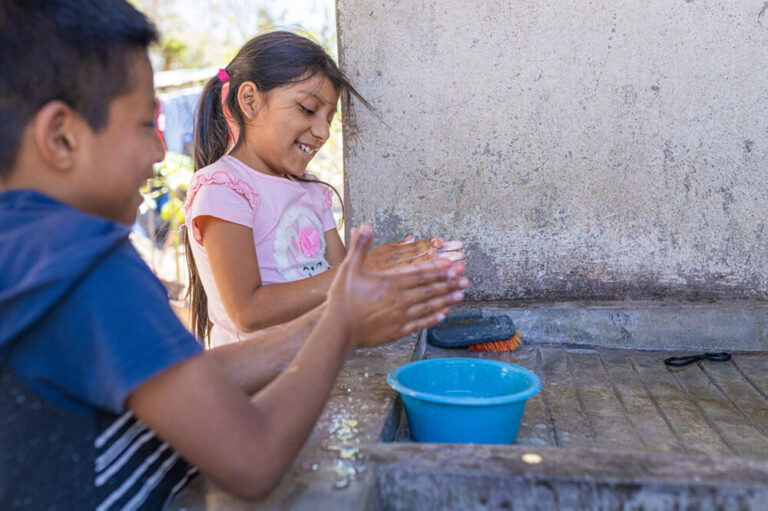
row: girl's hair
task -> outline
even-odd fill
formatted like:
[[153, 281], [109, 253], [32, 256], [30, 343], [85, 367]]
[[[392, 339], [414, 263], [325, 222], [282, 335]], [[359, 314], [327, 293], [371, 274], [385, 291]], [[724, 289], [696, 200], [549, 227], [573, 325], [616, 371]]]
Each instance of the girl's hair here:
[[[238, 88], [245, 82], [253, 82], [259, 91], [264, 93], [281, 86], [306, 80], [318, 74], [327, 78], [341, 94], [348, 98], [351, 93], [367, 107], [372, 107], [355, 89], [333, 60], [320, 45], [302, 36], [290, 32], [276, 31], [254, 37], [245, 44], [225, 69], [229, 77], [229, 92], [224, 100], [234, 121], [239, 128], [239, 133], [243, 133], [244, 116], [239, 107], [237, 96]], [[199, 103], [193, 153], [195, 171], [212, 164], [226, 154], [230, 145], [230, 134], [222, 108], [221, 92], [223, 84], [218, 76], [214, 76], [204, 86]], [[207, 307], [207, 298], [195, 266], [190, 244], [189, 233], [185, 232], [184, 239], [189, 276], [188, 298], [190, 303], [192, 328], [198, 338], [208, 344], [210, 329]]]

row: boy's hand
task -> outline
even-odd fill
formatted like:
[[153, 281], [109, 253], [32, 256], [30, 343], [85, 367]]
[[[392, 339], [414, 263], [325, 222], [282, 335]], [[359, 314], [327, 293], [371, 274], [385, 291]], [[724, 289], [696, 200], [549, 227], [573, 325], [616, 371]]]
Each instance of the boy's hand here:
[[434, 237], [423, 240], [414, 241], [413, 235], [402, 240], [383, 244], [376, 247], [366, 256], [365, 269], [369, 271], [384, 271], [405, 265], [431, 261], [438, 257], [447, 259], [453, 262], [464, 259], [463, 248], [463, 243], [459, 241], [448, 241], [443, 238]]
[[372, 238], [371, 225], [363, 224], [360, 229], [353, 229], [349, 252], [338, 270], [328, 294], [328, 310], [342, 321], [348, 322], [350, 338], [354, 344], [360, 347], [369, 347], [389, 342], [434, 324], [444, 319], [449, 306], [463, 299], [462, 289], [468, 285], [468, 280], [460, 275], [465, 267], [461, 264], [453, 264], [445, 258], [434, 258], [429, 262], [396, 267], [387, 271], [377, 272], [370, 271], [365, 263]]

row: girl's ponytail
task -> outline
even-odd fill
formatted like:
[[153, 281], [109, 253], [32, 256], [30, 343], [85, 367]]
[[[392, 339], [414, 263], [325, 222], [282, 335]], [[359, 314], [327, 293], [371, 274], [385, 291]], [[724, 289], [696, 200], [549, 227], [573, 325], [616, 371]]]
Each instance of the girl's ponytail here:
[[222, 100], [221, 96], [223, 83], [219, 77], [215, 76], [208, 81], [202, 91], [198, 107], [197, 120], [195, 127], [195, 135], [193, 155], [195, 171], [210, 165], [225, 155], [229, 147], [230, 137], [226, 119], [222, 107]]
[[[213, 163], [226, 154], [230, 144], [229, 131], [222, 107], [222, 80], [217, 76], [209, 80], [202, 91], [198, 107], [193, 154], [195, 172]], [[207, 298], [194, 261], [188, 230], [184, 229], [183, 237], [188, 270], [189, 281], [187, 291], [187, 299], [190, 305], [190, 316], [191, 326], [195, 335], [208, 347], [209, 343], [210, 324], [208, 315]]]
[[198, 339], [207, 347], [209, 347], [210, 322], [208, 317], [207, 298], [195, 264], [189, 237], [188, 229], [184, 228], [182, 234], [185, 250], [186, 260], [188, 268], [188, 284], [186, 297], [190, 305], [190, 316], [191, 328]]

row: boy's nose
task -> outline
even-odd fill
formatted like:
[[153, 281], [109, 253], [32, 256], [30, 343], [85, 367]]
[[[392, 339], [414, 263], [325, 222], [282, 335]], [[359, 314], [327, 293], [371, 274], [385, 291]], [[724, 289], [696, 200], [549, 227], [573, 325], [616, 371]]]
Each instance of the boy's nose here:
[[155, 137], [153, 147], [153, 162], [156, 163], [161, 162], [165, 158], [166, 150], [165, 146], [161, 138], [161, 135], [157, 132], [155, 132]]

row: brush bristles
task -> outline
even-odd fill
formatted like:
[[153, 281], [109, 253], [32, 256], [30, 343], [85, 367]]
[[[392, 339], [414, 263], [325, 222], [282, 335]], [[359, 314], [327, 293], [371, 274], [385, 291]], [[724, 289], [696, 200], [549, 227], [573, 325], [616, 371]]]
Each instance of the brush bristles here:
[[468, 349], [473, 352], [502, 352], [513, 351], [522, 343], [519, 335], [519, 331], [515, 331], [513, 338], [474, 344], [468, 346]]

